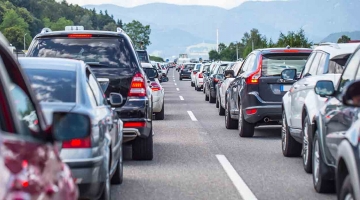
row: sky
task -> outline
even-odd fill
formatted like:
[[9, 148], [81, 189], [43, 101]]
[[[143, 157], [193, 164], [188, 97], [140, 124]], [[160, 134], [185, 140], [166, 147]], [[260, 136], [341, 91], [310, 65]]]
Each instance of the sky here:
[[[100, 0], [102, 1], [94, 0], [67, 0], [68, 3], [78, 4], [80, 5], [95, 4], [114, 4], [119, 6], [128, 7], [132, 7], [140, 5], [159, 2], [164, 3], [174, 4], [185, 5], [204, 5], [221, 7], [227, 9], [229, 9], [237, 6], [244, 2], [250, 0]], [[270, 0], [261, 0], [264, 1], [272, 1]]]

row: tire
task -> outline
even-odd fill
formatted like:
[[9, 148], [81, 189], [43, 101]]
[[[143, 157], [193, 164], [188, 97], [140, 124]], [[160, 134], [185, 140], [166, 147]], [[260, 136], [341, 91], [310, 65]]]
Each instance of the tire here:
[[244, 116], [242, 110], [242, 105], [240, 105], [239, 114], [238, 122], [239, 136], [242, 137], [253, 137], [254, 135], [254, 130], [255, 124], [247, 122], [244, 118]]
[[295, 140], [290, 134], [286, 119], [285, 111], [283, 111], [282, 127], [281, 131], [282, 137], [282, 152], [285, 157], [298, 157], [301, 155], [302, 145]]
[[198, 91], [201, 91], [201, 88], [199, 87], [198, 86], [196, 90]]
[[303, 164], [304, 170], [308, 173], [312, 173], [312, 134], [310, 126], [311, 126], [310, 121], [308, 116], [306, 116], [303, 125], [303, 135], [302, 152]]
[[219, 108], [219, 104], [218, 97], [216, 94], [215, 105], [216, 103], [216, 108]]
[[132, 145], [132, 158], [135, 160], [152, 160], [153, 158], [153, 142], [152, 131], [151, 129], [149, 136], [146, 138], [137, 137], [134, 141]]
[[195, 83], [193, 82], [191, 82], [191, 87], [195, 87]]
[[221, 100], [220, 98], [218, 104], [219, 102], [218, 113], [220, 116], [224, 116], [225, 114], [225, 110], [222, 106], [221, 104]]
[[206, 94], [205, 91], [205, 85], [203, 85], [203, 93]]
[[196, 83], [194, 88], [196, 92], [198, 89], [197, 90], [197, 86]]
[[155, 119], [158, 120], [164, 120], [164, 104], [163, 102], [162, 109], [160, 112], [156, 113], [155, 114]]
[[355, 199], [353, 185], [352, 187], [351, 180], [351, 179], [349, 175], [348, 174], [345, 178], [340, 190], [339, 192], [338, 190], [338, 199], [340, 200], [351, 199]]
[[209, 96], [207, 96], [206, 92], [205, 94], [205, 101], [209, 101]]
[[215, 103], [216, 99], [217, 98], [212, 97], [209, 91], [209, 103]]
[[315, 190], [320, 193], [333, 193], [335, 190], [335, 182], [332, 180], [328, 180], [326, 176], [327, 172], [329, 171], [328, 167], [323, 161], [320, 148], [317, 131], [316, 130], [315, 135], [313, 141], [313, 149], [312, 153], [313, 163], [313, 170], [312, 168], [313, 173], [312, 178], [313, 176], [313, 182]]
[[[107, 177], [105, 181], [105, 185], [100, 198], [99, 200], [109, 200], [111, 199], [111, 195], [110, 197], [111, 193], [110, 189], [111, 187], [110, 178], [110, 174], [109, 174], [110, 169], [108, 169], [107, 173]], [[110, 163], [109, 159], [108, 162], [107, 166], [110, 166], [109, 161]], [[110, 151], [109, 152], [110, 154]]]
[[182, 81], [182, 79], [183, 78], [179, 77], [179, 80]]
[[238, 124], [237, 121], [231, 118], [230, 111], [228, 108], [229, 108], [229, 102], [227, 102], [225, 110], [225, 127], [228, 129], [236, 129], [238, 128]]
[[123, 180], [123, 161], [122, 146], [121, 149], [120, 158], [117, 164], [116, 170], [111, 180], [111, 184], [118, 184], [116, 185], [122, 184]]

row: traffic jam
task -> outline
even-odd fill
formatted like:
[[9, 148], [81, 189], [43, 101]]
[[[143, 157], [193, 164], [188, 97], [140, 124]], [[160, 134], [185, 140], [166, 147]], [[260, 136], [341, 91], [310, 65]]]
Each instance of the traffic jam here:
[[[312, 48], [302, 48], [292, 47], [255, 49], [243, 60], [232, 62], [226, 61], [192, 60], [182, 53], [174, 62], [156, 62], [151, 60], [147, 50], [134, 49], [131, 38], [119, 27], [115, 32], [88, 30], [71, 26], [60, 32], [45, 28], [33, 38], [25, 57], [17, 58], [10, 52], [5, 37], [0, 37], [0, 113], [1, 136], [0, 141], [0, 197], [4, 199], [54, 199], [61, 200], [84, 199], [138, 199], [117, 196], [126, 192], [139, 173], [134, 173], [138, 166], [152, 166], [151, 171], [155, 174], [162, 173], [166, 178], [157, 181], [167, 185], [177, 181], [167, 168], [159, 172], [153, 163], [165, 158], [162, 153], [167, 151], [166, 146], [175, 139], [170, 136], [196, 129], [183, 117], [174, 125], [169, 124], [181, 113], [186, 113], [194, 123], [201, 114], [200, 109], [212, 109], [217, 123], [221, 124], [219, 134], [238, 133], [237, 140], [246, 143], [258, 140], [259, 130], [273, 126], [279, 129], [272, 129], [277, 147], [273, 153], [287, 158], [298, 157], [305, 173], [312, 177], [312, 182], [307, 180], [305, 185], [311, 187], [314, 193], [333, 194], [321, 198], [336, 198], [342, 200], [360, 199], [360, 121], [359, 117], [360, 97], [360, 43], [322, 43]], [[254, 183], [246, 185], [246, 176], [242, 179], [224, 156], [215, 155], [221, 165], [211, 166], [216, 169], [223, 167], [228, 177], [214, 185], [218, 188], [235, 188], [238, 193], [237, 199], [268, 199], [249, 189], [255, 187]], [[182, 153], [201, 160], [201, 156], [189, 152], [194, 146], [180, 146], [188, 139], [184, 136], [179, 136], [182, 140], [177, 141], [178, 152], [167, 152], [179, 157], [176, 164], [172, 163], [175, 169], [187, 161], [181, 159]], [[202, 177], [204, 172], [196, 171], [203, 182], [199, 185], [192, 185], [194, 191], [211, 182], [208, 176]], [[141, 183], [137, 187], [139, 194], [149, 186]], [[193, 169], [206, 163], [193, 160]], [[166, 132], [169, 138], [164, 139], [162, 130], [158, 127], [169, 128]], [[252, 146], [235, 146], [245, 152]], [[129, 150], [135, 163], [126, 159]], [[202, 126], [212, 129], [212, 124], [202, 122]], [[200, 115], [189, 110], [197, 106]], [[192, 141], [206, 137], [193, 135]], [[201, 101], [185, 102], [190, 97]], [[181, 91], [183, 96], [173, 100]], [[174, 174], [187, 174], [180, 170]], [[181, 184], [175, 184], [174, 188], [181, 188]], [[213, 199], [230, 199], [224, 196]], [[205, 147], [195, 152], [207, 151]], [[191, 177], [195, 184], [198, 177]], [[267, 134], [261, 134], [261, 138], [267, 138]], [[169, 196], [177, 197], [176, 191]], [[163, 166], [171, 163], [164, 160]], [[185, 199], [200, 199], [189, 196]], [[206, 113], [204, 117], [214, 119]]]

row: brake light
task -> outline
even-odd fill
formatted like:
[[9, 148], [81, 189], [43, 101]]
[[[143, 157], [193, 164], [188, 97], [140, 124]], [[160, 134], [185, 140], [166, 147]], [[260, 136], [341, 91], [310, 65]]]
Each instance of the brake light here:
[[123, 125], [124, 128], [128, 128], [141, 127], [145, 127], [145, 122], [125, 122]]
[[146, 96], [146, 91], [145, 80], [142, 74], [142, 73], [139, 72], [135, 74], [132, 80], [130, 88], [128, 95], [129, 97], [132, 96]]
[[262, 56], [260, 56], [259, 59], [259, 63], [257, 68], [255, 72], [254, 72], [247, 78], [246, 79], [246, 83], [249, 84], [257, 84], [259, 83], [259, 79], [261, 76], [262, 59]]
[[197, 72], [198, 71], [193, 71], [193, 74], [196, 74]]
[[85, 137], [87, 138], [79, 139], [71, 139], [73, 140], [63, 142], [62, 147], [65, 148], [90, 148], [91, 146], [91, 138], [89, 137]]
[[247, 109], [246, 112], [247, 115], [252, 115], [256, 113], [257, 111], [257, 109]]
[[70, 34], [69, 33], [68, 38], [92, 38], [92, 34]]
[[162, 88], [155, 82], [153, 82], [151, 83], [152, 89], [151, 87], [152, 91], [158, 91]]
[[214, 82], [217, 83], [219, 80], [220, 79], [214, 78]]
[[203, 74], [201, 73], [199, 73], [199, 78], [203, 78]]

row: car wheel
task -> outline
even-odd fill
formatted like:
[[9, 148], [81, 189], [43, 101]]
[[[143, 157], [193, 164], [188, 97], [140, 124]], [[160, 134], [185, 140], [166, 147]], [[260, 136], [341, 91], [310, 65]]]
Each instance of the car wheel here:
[[242, 105], [240, 105], [239, 113], [238, 124], [239, 133], [240, 137], [253, 137], [254, 133], [254, 129], [255, 125], [251, 123], [248, 123], [244, 118], [243, 112]]
[[191, 81], [191, 87], [194, 87], [195, 86], [194, 82]]
[[308, 173], [312, 173], [312, 139], [311, 141], [312, 135], [310, 127], [311, 126], [310, 121], [308, 116], [306, 116], [304, 121], [303, 130], [303, 135], [302, 152], [303, 164], [304, 170]]
[[219, 108], [219, 103], [218, 96], [216, 94], [215, 105], [216, 103], [216, 108]]
[[117, 165], [116, 170], [111, 180], [111, 183], [114, 184], [122, 184], [123, 180], [123, 159], [122, 148], [122, 144], [120, 148], [121, 149], [120, 152], [120, 158]]
[[[111, 197], [109, 196], [111, 195], [110, 192], [111, 187], [110, 180], [110, 175], [109, 173], [110, 169], [107, 169], [107, 176], [105, 181], [105, 185], [103, 191], [99, 200], [110, 200]], [[105, 166], [110, 166], [110, 162], [108, 159], [108, 164]], [[110, 154], [110, 150], [109, 149], [109, 154]], [[110, 158], [110, 157], [109, 155], [109, 160]]]
[[344, 180], [343, 184], [339, 192], [338, 193], [338, 199], [341, 200], [353, 200], [355, 199], [353, 185], [352, 187], [351, 180], [351, 179], [349, 175], [347, 175]]
[[237, 129], [238, 124], [237, 121], [231, 118], [229, 107], [229, 102], [227, 102], [225, 106], [225, 127], [228, 129]]
[[180, 76], [179, 78], [180, 82], [182, 79]]
[[203, 85], [203, 93], [206, 94], [205, 91], [205, 85]]
[[164, 120], [164, 103], [163, 103], [161, 111], [159, 113], [155, 113], [155, 119], [158, 120]]
[[205, 91], [205, 101], [209, 101], [209, 97], [206, 93]]
[[198, 89], [197, 90], [197, 86], [196, 83], [194, 88], [196, 92]]
[[225, 114], [225, 109], [222, 107], [221, 103], [221, 99], [219, 99], [218, 104], [219, 102], [218, 111], [218, 112], [220, 116], [224, 116]]
[[134, 141], [132, 145], [132, 158], [135, 160], [152, 160], [153, 158], [153, 146], [152, 127], [149, 136], [146, 138], [137, 137]]
[[216, 98], [212, 97], [210, 91], [209, 93], [209, 103], [215, 103]]
[[288, 125], [287, 124], [285, 111], [283, 111], [282, 124], [281, 132], [282, 138], [282, 151], [284, 156], [287, 157], [297, 157], [301, 155], [301, 152], [302, 148], [301, 144], [296, 141], [290, 134]]
[[197, 87], [197, 91], [201, 91], [201, 87]]
[[332, 177], [327, 177], [326, 174], [329, 173], [329, 169], [323, 161], [320, 148], [317, 131], [316, 130], [315, 135], [313, 141], [313, 149], [312, 153], [313, 163], [313, 167], [312, 172], [313, 170], [312, 178], [313, 176], [313, 182], [315, 190], [320, 193], [330, 193], [335, 191], [335, 184], [333, 180], [328, 180]]

